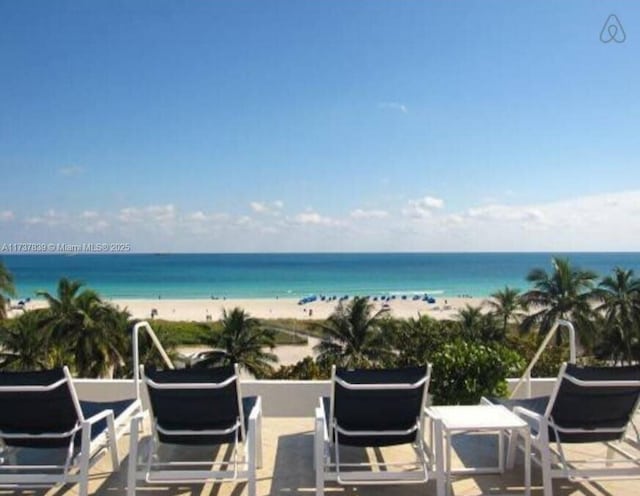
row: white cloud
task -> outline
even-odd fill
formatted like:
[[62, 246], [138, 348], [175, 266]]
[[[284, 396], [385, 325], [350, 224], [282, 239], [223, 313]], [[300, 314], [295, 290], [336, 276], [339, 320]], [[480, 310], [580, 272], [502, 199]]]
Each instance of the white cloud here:
[[242, 216], [238, 218], [235, 223], [238, 226], [246, 226], [251, 224], [253, 222], [252, 221], [251, 217], [247, 216]]
[[84, 168], [76, 165], [68, 165], [70, 166], [65, 166], [58, 169], [58, 173], [61, 175], [66, 176], [76, 176], [81, 174], [84, 172]]
[[640, 227], [635, 220], [640, 213], [640, 190], [587, 196], [545, 203], [522, 205], [497, 204], [474, 207], [461, 214], [461, 223], [446, 222], [443, 228], [453, 238], [453, 234], [463, 239], [461, 245], [443, 249], [534, 251], [634, 251], [640, 249]]
[[281, 231], [277, 228], [272, 226], [259, 226], [258, 228], [260, 233], [269, 235], [278, 233]]
[[162, 206], [153, 206], [147, 207], [146, 211], [151, 215], [154, 220], [161, 222], [172, 220], [175, 218], [176, 212], [174, 205], [169, 204]]
[[475, 218], [480, 220], [489, 221], [538, 222], [543, 222], [545, 219], [545, 215], [539, 207], [528, 207], [500, 205], [488, 205], [469, 209], [467, 213], [470, 218]]
[[294, 218], [295, 222], [299, 224], [305, 225], [328, 226], [336, 226], [342, 224], [339, 220], [333, 219], [329, 217], [323, 216], [318, 213], [314, 211], [308, 211], [297, 214]]
[[403, 203], [399, 200], [384, 202], [385, 210], [359, 208], [339, 214], [325, 215], [311, 208], [289, 215], [236, 215], [201, 210], [183, 213], [174, 204], [141, 206], [110, 210], [78, 210], [74, 213], [51, 209], [22, 216], [9, 210], [0, 211], [1, 230], [4, 238], [55, 240], [70, 242], [117, 240], [130, 241], [137, 251], [406, 251], [640, 251], [640, 190], [579, 197], [551, 202], [534, 202], [527, 204], [496, 203], [480, 204], [458, 211], [444, 211], [445, 204], [441, 199], [429, 196]]
[[434, 210], [438, 210], [444, 208], [444, 201], [441, 199], [429, 196], [424, 197], [416, 200], [409, 200], [406, 207], [402, 211], [403, 215], [414, 218], [427, 218], [432, 216]]
[[127, 207], [120, 210], [119, 218], [121, 222], [128, 223], [138, 222], [141, 220], [141, 216], [140, 209], [132, 207]]
[[44, 214], [28, 217], [25, 222], [29, 225], [45, 225], [50, 227], [59, 225], [68, 222], [68, 217], [64, 213], [60, 213], [53, 209], [48, 209]]
[[7, 222], [13, 220], [15, 216], [12, 210], [4, 210], [4, 211], [0, 211], [0, 222]]
[[397, 102], [379, 102], [378, 104], [378, 108], [381, 109], [399, 111], [403, 113], [408, 113], [408, 110], [405, 104]]
[[268, 207], [263, 203], [257, 202], [252, 202], [251, 201], [250, 206], [254, 212], [259, 213], [263, 213], [267, 211], [268, 211]]
[[229, 214], [217, 212], [211, 213], [206, 213], [202, 211], [196, 211], [188, 214], [184, 217], [185, 220], [190, 221], [201, 223], [218, 223], [225, 222], [230, 220]]
[[268, 202], [260, 202], [256, 201], [250, 202], [250, 206], [252, 210], [256, 213], [263, 214], [276, 214], [283, 208], [284, 204], [283, 202], [278, 200], [270, 203]]
[[445, 220], [447, 222], [449, 222], [453, 224], [460, 224], [464, 222], [464, 218], [462, 215], [456, 214], [452, 214], [448, 216], [447, 216]]
[[126, 224], [143, 222], [166, 223], [173, 221], [176, 217], [176, 210], [174, 204], [168, 204], [166, 205], [151, 205], [140, 208], [136, 207], [127, 207], [121, 209], [118, 217], [120, 221]]
[[79, 216], [79, 221], [70, 220], [69, 227], [75, 228], [89, 234], [105, 232], [111, 225], [106, 219], [104, 219], [102, 214], [93, 210], [84, 210]]
[[207, 220], [207, 216], [201, 211], [197, 211], [187, 215], [187, 219], [189, 220], [200, 221], [205, 221]]
[[369, 210], [361, 209], [356, 209], [350, 212], [350, 217], [356, 219], [381, 219], [389, 217], [389, 213], [386, 211], [373, 209]]
[[109, 222], [108, 222], [104, 220], [99, 220], [95, 222], [94, 222], [89, 225], [85, 226], [84, 231], [88, 233], [98, 233], [106, 231], [110, 226]]

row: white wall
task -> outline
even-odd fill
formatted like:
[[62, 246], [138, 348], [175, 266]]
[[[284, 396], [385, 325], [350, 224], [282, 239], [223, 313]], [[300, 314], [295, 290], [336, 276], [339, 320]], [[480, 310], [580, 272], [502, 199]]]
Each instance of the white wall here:
[[[262, 395], [264, 416], [272, 417], [312, 417], [320, 396], [328, 396], [330, 392], [330, 381], [264, 381], [253, 380], [241, 382], [241, 391], [243, 396]], [[81, 399], [93, 401], [110, 401], [135, 397], [133, 380], [110, 380], [76, 379], [74, 383]], [[556, 378], [548, 379], [532, 379], [532, 396], [549, 395]], [[509, 388], [511, 391], [519, 379], [508, 379]], [[517, 397], [524, 397], [526, 392], [526, 385], [522, 385]]]

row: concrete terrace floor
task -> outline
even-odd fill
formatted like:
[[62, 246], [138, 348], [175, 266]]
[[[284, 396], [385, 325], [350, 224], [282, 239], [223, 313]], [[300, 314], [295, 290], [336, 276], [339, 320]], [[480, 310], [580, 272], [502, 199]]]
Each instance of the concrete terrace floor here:
[[[258, 496], [267, 496], [313, 495], [315, 490], [313, 463], [313, 418], [278, 418], [268, 417], [263, 420], [263, 466], [258, 473]], [[520, 494], [523, 489], [523, 467], [521, 454], [514, 469], [502, 475], [457, 476], [452, 485], [453, 496]], [[121, 469], [112, 473], [108, 455], [104, 457], [92, 468], [90, 494], [102, 496], [113, 496], [125, 494], [127, 465], [128, 435], [119, 442]], [[497, 453], [495, 436], [483, 435], [459, 435], [454, 438], [454, 466], [484, 463], [488, 465], [495, 464]], [[210, 483], [191, 485], [187, 484], [167, 486], [158, 485], [150, 486], [139, 485], [137, 493], [143, 495], [196, 495], [243, 496], [247, 494], [246, 483]], [[608, 495], [631, 495], [640, 494], [640, 480], [630, 481], [611, 481], [594, 484], [578, 483], [560, 480], [554, 482], [554, 494], [558, 496], [581, 495], [593, 496]], [[329, 495], [393, 496], [436, 495], [435, 480], [424, 484], [385, 486], [354, 486], [342, 487], [334, 483], [328, 483], [325, 492]], [[78, 494], [76, 484], [47, 490], [14, 490], [0, 489], [0, 494], [61, 496]], [[385, 461], [406, 460], [413, 453], [403, 448], [388, 448], [379, 453], [366, 453], [370, 456], [382, 456]], [[532, 463], [532, 495], [542, 495], [540, 470]], [[359, 457], [366, 456], [361, 449], [351, 453], [345, 453], [345, 457]], [[594, 453], [594, 446], [588, 446], [589, 455]], [[604, 457], [604, 449], [599, 457]]]

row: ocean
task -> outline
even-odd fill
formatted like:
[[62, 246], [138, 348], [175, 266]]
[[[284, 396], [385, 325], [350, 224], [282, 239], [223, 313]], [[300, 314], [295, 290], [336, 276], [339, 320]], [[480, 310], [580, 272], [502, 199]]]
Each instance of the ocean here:
[[0, 258], [13, 274], [20, 298], [33, 297], [38, 290], [54, 292], [59, 278], [64, 277], [81, 280], [89, 287], [110, 298], [172, 298], [179, 299], [219, 297], [245, 298], [299, 297], [311, 294], [338, 295], [367, 295], [429, 293], [437, 297], [453, 297], [461, 295], [484, 297], [506, 285], [524, 290], [529, 288], [525, 275], [533, 268], [541, 267], [550, 272], [552, 256], [568, 257], [575, 267], [592, 270], [601, 275], [609, 274], [616, 265], [633, 270], [640, 274], [640, 253], [321, 253], [271, 254], [164, 254], [72, 255], [5, 255]]

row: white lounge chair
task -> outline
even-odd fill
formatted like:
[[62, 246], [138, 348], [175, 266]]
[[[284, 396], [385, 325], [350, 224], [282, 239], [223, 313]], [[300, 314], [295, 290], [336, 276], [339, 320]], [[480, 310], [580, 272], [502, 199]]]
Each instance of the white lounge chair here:
[[[637, 454], [640, 447], [640, 436], [633, 422], [640, 400], [640, 367], [581, 367], [566, 363], [562, 366], [551, 396], [519, 400], [491, 400], [504, 404], [531, 424], [532, 447], [541, 455], [533, 460], [541, 465], [543, 476], [544, 496], [553, 496], [552, 478], [567, 478], [575, 481], [590, 480], [640, 478], [640, 458]], [[577, 460], [569, 458], [567, 444], [606, 443], [607, 453], [605, 460]], [[508, 464], [513, 464], [516, 443], [512, 441]], [[626, 445], [631, 445], [635, 452], [630, 451]]]
[[84, 496], [88, 494], [89, 470], [107, 450], [110, 454], [114, 471], [120, 468], [116, 444], [118, 438], [128, 430], [130, 417], [140, 410], [140, 402], [134, 399], [115, 402], [85, 402], [78, 399], [69, 370], [65, 367], [50, 370], [29, 372], [0, 372], [0, 487], [9, 487], [21, 489], [79, 482], [79, 495]]
[[[424, 410], [430, 377], [431, 367], [385, 370], [360, 370], [332, 369], [332, 389], [330, 398], [320, 398], [320, 403], [315, 413], [315, 438], [314, 457], [316, 480], [316, 495], [321, 496], [324, 492], [325, 481], [334, 481], [344, 485], [423, 483], [428, 480], [431, 458], [424, 443]], [[353, 464], [341, 462], [340, 455], [340, 446], [375, 447], [392, 446], [410, 444], [415, 449], [416, 459], [411, 461], [417, 470], [393, 470], [396, 464], [379, 462], [374, 464], [364, 463]], [[372, 465], [376, 465], [384, 470], [371, 471]]]
[[[132, 419], [129, 461], [128, 492], [130, 496], [135, 494], [137, 481], [144, 481], [149, 484], [196, 483], [248, 480], [249, 496], [256, 496], [256, 469], [261, 466], [262, 453], [261, 430], [262, 417], [260, 397], [242, 397], [237, 366], [226, 367], [170, 370], [141, 369], [141, 376], [148, 392], [151, 409]], [[157, 457], [159, 447], [163, 444], [179, 445], [186, 447], [231, 445], [233, 452], [231, 457], [222, 461], [206, 460], [183, 461], [169, 460], [163, 461]], [[139, 464], [139, 457], [141, 453], [142, 423], [145, 418], [150, 418], [152, 432], [143, 462]]]

